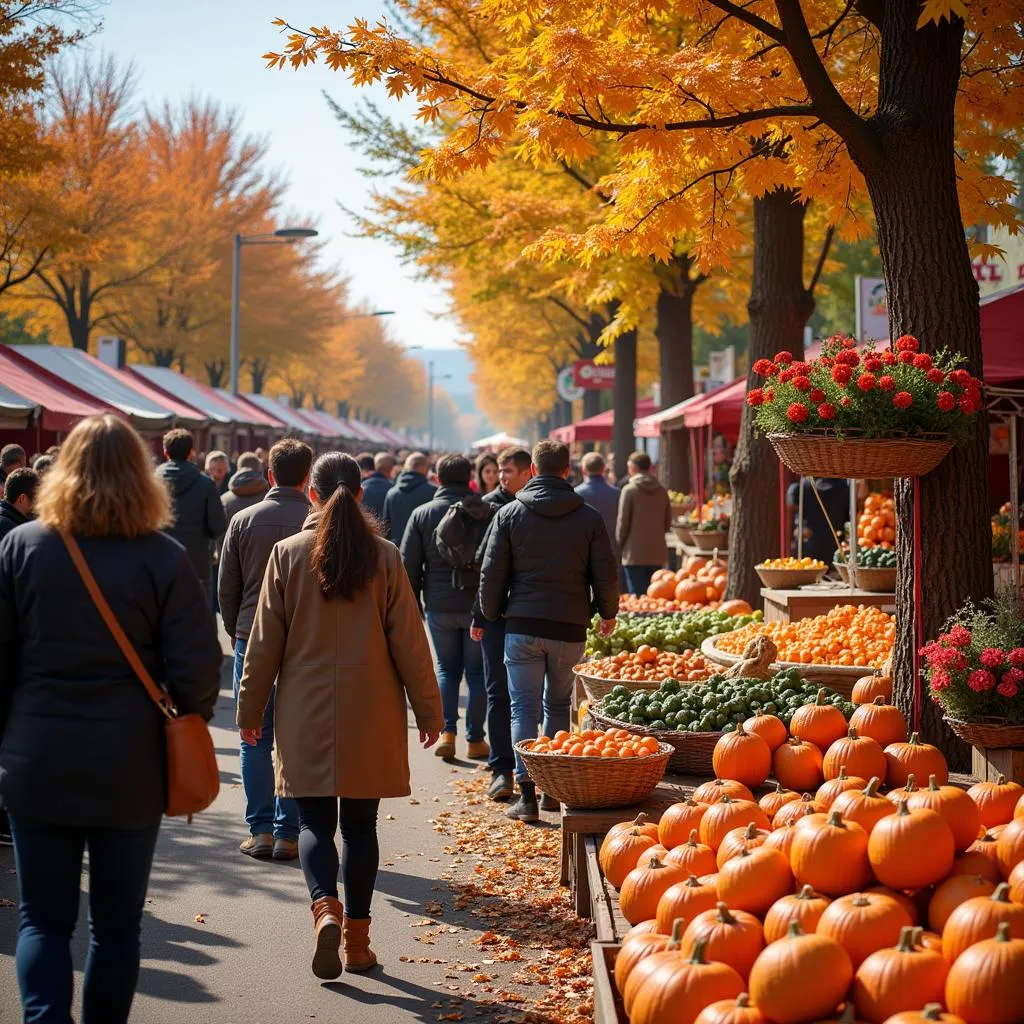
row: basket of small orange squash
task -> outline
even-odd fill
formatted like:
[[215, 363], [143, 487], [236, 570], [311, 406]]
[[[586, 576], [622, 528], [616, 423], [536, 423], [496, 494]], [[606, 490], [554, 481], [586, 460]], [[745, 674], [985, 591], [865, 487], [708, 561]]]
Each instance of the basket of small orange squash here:
[[676, 572], [666, 569], [657, 570], [647, 591], [647, 598], [675, 601], [683, 610], [709, 605], [715, 607], [724, 598], [727, 582], [727, 566], [715, 550], [710, 557], [690, 556], [685, 559], [681, 568]]

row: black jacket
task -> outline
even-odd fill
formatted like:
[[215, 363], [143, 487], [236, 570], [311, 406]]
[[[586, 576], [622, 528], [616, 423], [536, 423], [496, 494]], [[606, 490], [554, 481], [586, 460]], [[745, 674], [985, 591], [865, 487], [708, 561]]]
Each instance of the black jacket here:
[[603, 618], [614, 618], [618, 609], [618, 568], [601, 513], [585, 503], [564, 478], [542, 475], [529, 481], [516, 495], [516, 499], [500, 510], [491, 529], [481, 570], [480, 601], [483, 616], [492, 621], [504, 615], [508, 632], [576, 642], [584, 640], [588, 623], [595, 611]]
[[198, 579], [208, 586], [212, 571], [211, 543], [225, 534], [227, 526], [227, 519], [216, 484], [211, 478], [200, 472], [197, 466], [185, 460], [170, 460], [157, 467], [155, 474], [169, 486], [175, 523], [165, 531], [185, 548]]
[[475, 596], [475, 588], [456, 590], [453, 585], [453, 569], [439, 555], [434, 536], [435, 530], [450, 506], [472, 494], [469, 486], [442, 486], [437, 491], [433, 499], [412, 512], [401, 545], [401, 554], [415, 594], [427, 611], [470, 613]]
[[31, 521], [28, 517], [24, 516], [14, 505], [4, 499], [0, 499], [0, 540], [17, 527], [25, 524]]
[[[38, 523], [30, 523], [9, 534], [0, 547], [0, 798], [10, 812], [50, 823], [75, 826], [136, 827], [158, 821], [166, 804], [164, 719], [121, 653], [87, 593], [58, 533]], [[133, 538], [113, 537], [79, 538], [82, 551], [105, 597], [151, 675], [166, 685], [180, 712], [211, 718], [218, 694], [222, 658], [208, 601], [180, 544], [161, 532]]]
[[429, 482], [424, 474], [412, 471], [403, 471], [399, 476], [396, 484], [388, 492], [385, 498], [383, 508], [383, 517], [386, 534], [395, 544], [400, 546], [410, 517], [413, 511], [434, 498], [437, 488]]
[[[484, 502], [495, 506], [499, 509], [515, 500], [515, 495], [511, 494], [500, 485], [482, 498]], [[480, 603], [479, 588], [472, 609], [472, 626], [486, 629], [487, 621], [483, 614]], [[496, 513], [488, 526], [487, 532], [482, 540], [478, 554], [478, 562], [482, 564], [491, 533], [495, 529], [497, 518]]]
[[362, 480], [362, 503], [366, 508], [370, 509], [378, 520], [382, 520], [384, 515], [384, 505], [386, 497], [392, 486], [391, 481], [382, 473], [375, 471]]

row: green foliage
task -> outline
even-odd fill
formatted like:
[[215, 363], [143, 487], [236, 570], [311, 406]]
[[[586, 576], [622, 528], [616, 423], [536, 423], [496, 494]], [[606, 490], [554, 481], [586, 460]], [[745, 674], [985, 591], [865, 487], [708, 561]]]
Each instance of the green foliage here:
[[29, 315], [25, 313], [18, 315], [13, 315], [0, 312], [0, 344], [15, 345], [40, 344], [52, 344], [48, 327], [44, 327], [40, 330], [33, 330], [28, 327]]

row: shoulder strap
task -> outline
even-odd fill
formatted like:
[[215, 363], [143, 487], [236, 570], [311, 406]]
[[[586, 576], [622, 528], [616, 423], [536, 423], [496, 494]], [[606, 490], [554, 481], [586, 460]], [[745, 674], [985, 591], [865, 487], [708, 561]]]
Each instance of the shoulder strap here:
[[102, 593], [75, 538], [68, 532], [61, 530], [61, 537], [89, 595], [127, 661], [145, 688], [148, 694], [168, 718], [173, 718], [178, 713], [168, 694], [156, 684], [145, 667]]

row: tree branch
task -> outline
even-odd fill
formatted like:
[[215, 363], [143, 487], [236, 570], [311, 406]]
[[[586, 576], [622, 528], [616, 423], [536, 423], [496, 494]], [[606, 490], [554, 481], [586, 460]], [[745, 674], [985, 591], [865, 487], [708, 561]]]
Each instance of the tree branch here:
[[826, 231], [822, 247], [817, 260], [816, 265], [806, 290], [807, 296], [812, 296], [823, 270], [833, 240], [835, 228], [834, 225], [830, 225]]
[[580, 316], [564, 301], [553, 295], [548, 295], [547, 299], [556, 305], [585, 328], [588, 326], [588, 321]]
[[753, 27], [768, 37], [773, 39], [780, 43], [784, 41], [784, 30], [774, 25], [743, 7], [726, 0], [709, 0], [710, 4], [722, 11]]

